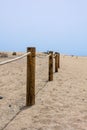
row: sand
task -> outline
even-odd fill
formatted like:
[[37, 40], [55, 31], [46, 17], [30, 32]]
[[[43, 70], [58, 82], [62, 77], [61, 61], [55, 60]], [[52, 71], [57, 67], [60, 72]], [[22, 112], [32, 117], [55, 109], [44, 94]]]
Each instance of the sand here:
[[[60, 68], [56, 74], [54, 71], [54, 77], [53, 81], [49, 82], [48, 81], [48, 57], [36, 57], [36, 104], [31, 107], [27, 107], [25, 106], [26, 102], [26, 58], [21, 59], [21, 60], [10, 63], [6, 65], [0, 66], [0, 94], [3, 98], [4, 99], [0, 99], [0, 130], [87, 130], [87, 57], [83, 57], [71, 56], [61, 55]], [[10, 56], [7, 58], [0, 58], [0, 61], [6, 60], [14, 57], [16, 56]]]

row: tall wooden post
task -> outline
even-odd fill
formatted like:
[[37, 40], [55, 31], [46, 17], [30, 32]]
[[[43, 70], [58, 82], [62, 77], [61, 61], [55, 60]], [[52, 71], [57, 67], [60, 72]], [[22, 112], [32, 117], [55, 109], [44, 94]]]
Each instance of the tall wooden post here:
[[31, 106], [35, 104], [35, 62], [36, 48], [32, 47], [33, 48], [28, 47], [30, 48], [27, 48], [27, 52], [31, 52], [32, 53], [28, 55], [27, 58], [27, 81], [26, 94], [26, 106]]
[[49, 81], [52, 81], [53, 79], [53, 51], [51, 51], [48, 53], [52, 55], [49, 56]]
[[60, 53], [58, 53], [58, 68], [60, 68]]
[[59, 53], [55, 52], [55, 72], [58, 72], [58, 54]]

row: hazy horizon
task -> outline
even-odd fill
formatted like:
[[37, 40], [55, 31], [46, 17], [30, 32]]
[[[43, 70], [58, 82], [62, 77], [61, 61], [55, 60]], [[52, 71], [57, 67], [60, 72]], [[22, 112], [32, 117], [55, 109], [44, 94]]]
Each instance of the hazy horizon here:
[[27, 46], [28, 47], [32, 47], [32, 46], [36, 47], [37, 51], [40, 51], [45, 52], [49, 50], [53, 50], [55, 52], [59, 52], [63, 54], [72, 55], [74, 55], [87, 56], [87, 36], [86, 38], [87, 30], [87, 9], [86, 4], [87, 6], [87, 1], [85, 0], [72, 0], [74, 1], [66, 0], [60, 0], [62, 1], [56, 0], [43, 0], [45, 1], [37, 0], [31, 0], [33, 1], [27, 0], [2, 0], [4, 1], [0, 1], [0, 51], [26, 51]]

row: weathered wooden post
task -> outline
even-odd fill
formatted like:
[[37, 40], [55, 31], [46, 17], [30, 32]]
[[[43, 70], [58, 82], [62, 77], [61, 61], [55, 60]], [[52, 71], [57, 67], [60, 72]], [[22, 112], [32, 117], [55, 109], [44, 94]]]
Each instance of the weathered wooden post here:
[[49, 59], [49, 81], [52, 81], [53, 79], [53, 51], [50, 51], [49, 54], [50, 54]]
[[27, 52], [31, 52], [27, 57], [27, 81], [26, 94], [26, 106], [31, 106], [35, 104], [35, 62], [36, 48], [32, 47], [32, 49], [30, 46], [28, 49], [27, 47]]
[[59, 53], [55, 52], [55, 72], [58, 72], [58, 54]]
[[60, 68], [60, 53], [58, 53], [58, 68]]

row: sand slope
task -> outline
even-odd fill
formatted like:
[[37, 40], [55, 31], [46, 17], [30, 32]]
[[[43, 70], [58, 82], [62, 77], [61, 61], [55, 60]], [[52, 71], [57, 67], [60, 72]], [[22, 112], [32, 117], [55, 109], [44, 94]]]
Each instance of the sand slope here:
[[[25, 107], [26, 85], [26, 58], [16, 62], [8, 64], [9, 65], [0, 66], [0, 95], [4, 97], [3, 98], [0, 102], [0, 130], [4, 129], [5, 130], [87, 130], [87, 57], [81, 57], [61, 56], [61, 68], [60, 68], [58, 73], [54, 73], [54, 78], [53, 82], [48, 82], [48, 58], [41, 58], [37, 57], [36, 60], [36, 105], [32, 106], [33, 107], [27, 108]], [[4, 59], [0, 59], [1, 60], [6, 60]]]

